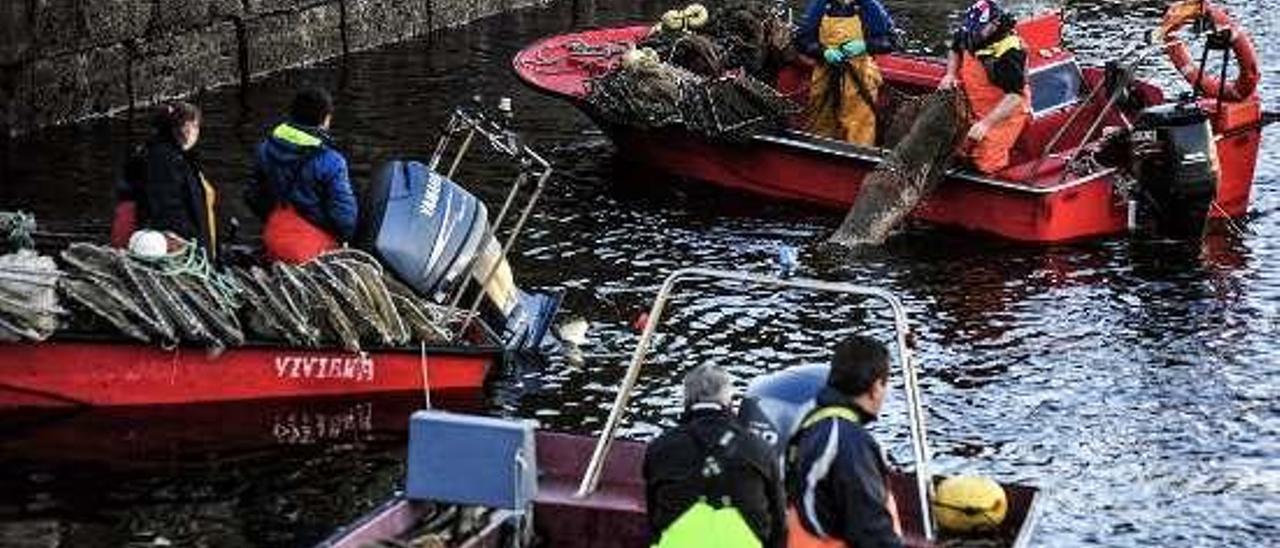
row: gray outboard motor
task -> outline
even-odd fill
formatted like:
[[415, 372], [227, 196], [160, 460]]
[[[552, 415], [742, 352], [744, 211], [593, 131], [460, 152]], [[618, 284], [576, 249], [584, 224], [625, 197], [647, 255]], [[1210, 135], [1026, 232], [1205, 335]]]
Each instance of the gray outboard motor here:
[[[386, 266], [421, 296], [441, 304], [467, 279], [473, 264], [488, 255], [490, 260], [502, 260], [496, 243], [489, 237], [490, 227], [486, 205], [462, 187], [417, 161], [393, 160], [382, 166], [364, 193], [356, 244], [380, 258]], [[488, 286], [479, 289], [487, 294], [504, 294], [503, 302], [490, 302], [488, 315], [500, 317], [493, 324], [504, 326], [502, 335], [507, 349], [548, 351], [558, 344], [550, 333], [551, 320], [560, 303], [560, 295], [531, 293], [503, 285], [511, 280], [506, 276], [494, 276]]]
[[1193, 101], [1158, 105], [1143, 110], [1131, 135], [1132, 171], [1138, 180], [1138, 188], [1143, 198], [1140, 202], [1140, 218], [1151, 221], [1157, 233], [1179, 239], [1199, 238], [1203, 232], [1211, 204], [1216, 197], [1219, 175], [1219, 165], [1210, 124], [1204, 110]]
[[773, 449], [777, 458], [785, 459], [785, 450], [791, 439], [799, 429], [802, 419], [814, 408], [816, 396], [825, 385], [829, 369], [828, 365], [811, 365], [791, 368], [755, 378], [749, 385], [739, 408], [739, 418], [749, 429]]

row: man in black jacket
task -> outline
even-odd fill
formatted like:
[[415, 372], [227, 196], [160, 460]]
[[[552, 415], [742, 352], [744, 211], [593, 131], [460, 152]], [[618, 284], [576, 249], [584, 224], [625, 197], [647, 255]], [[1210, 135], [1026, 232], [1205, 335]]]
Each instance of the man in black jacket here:
[[790, 523], [791, 546], [842, 544], [847, 547], [870, 548], [902, 546], [893, 506], [894, 502], [886, 481], [888, 471], [881, 450], [864, 425], [876, 419], [886, 395], [889, 372], [889, 357], [884, 345], [869, 337], [855, 335], [837, 345], [826, 385], [818, 395], [815, 408], [806, 416], [792, 442], [788, 463], [788, 498], [792, 513]]
[[661, 548], [674, 548], [702, 546], [739, 547], [756, 546], [785, 547], [784, 495], [777, 462], [768, 447], [736, 420], [730, 408], [732, 385], [729, 375], [714, 365], [706, 364], [693, 369], [684, 379], [685, 413], [681, 424], [649, 444], [645, 455], [644, 472], [648, 515], [655, 545]]

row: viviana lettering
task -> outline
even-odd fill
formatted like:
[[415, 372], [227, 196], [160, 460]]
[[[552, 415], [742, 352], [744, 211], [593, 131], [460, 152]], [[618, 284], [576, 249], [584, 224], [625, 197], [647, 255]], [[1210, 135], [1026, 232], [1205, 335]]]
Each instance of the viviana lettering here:
[[278, 378], [285, 379], [345, 380], [359, 382], [371, 382], [375, 380], [375, 364], [372, 358], [364, 354], [357, 356], [303, 356], [279, 355], [274, 358], [274, 368]]

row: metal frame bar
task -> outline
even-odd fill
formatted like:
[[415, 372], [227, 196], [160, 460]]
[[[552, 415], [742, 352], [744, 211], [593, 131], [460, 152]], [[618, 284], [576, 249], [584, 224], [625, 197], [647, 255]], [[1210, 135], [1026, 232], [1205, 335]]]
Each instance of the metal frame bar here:
[[907, 340], [909, 330], [904, 305], [891, 293], [882, 289], [841, 282], [832, 282], [809, 279], [784, 279], [763, 275], [694, 267], [680, 269], [668, 275], [656, 296], [649, 312], [648, 321], [634, 351], [604, 429], [601, 434], [575, 496], [581, 498], [586, 497], [595, 491], [616, 430], [621, 422], [653, 338], [672, 293], [678, 283], [690, 279], [728, 280], [767, 286], [856, 295], [880, 299], [888, 304], [893, 312], [899, 361], [903, 374], [903, 384], [907, 399], [923, 529], [926, 538], [933, 541], [935, 528], [930, 503], [933, 498], [933, 487], [929, 470], [930, 457], [927, 444], [922, 401], [918, 381], [917, 372]]
[[[511, 128], [499, 121], [491, 118], [478, 108], [457, 107], [438, 141], [429, 164], [431, 170], [436, 171], [449, 148], [453, 137], [465, 131], [465, 135], [452, 160], [446, 178], [452, 179], [464, 157], [469, 151], [477, 134], [485, 138], [490, 148], [519, 162], [520, 170], [510, 188], [497, 215], [491, 224], [478, 250], [482, 250], [493, 242], [498, 242], [502, 251], [479, 282], [480, 290], [468, 308], [464, 321], [453, 335], [455, 339], [462, 336], [470, 325], [484, 297], [484, 288], [498, 271], [502, 260], [513, 247], [527, 220], [540, 198], [553, 171], [549, 162], [525, 144]], [[534, 189], [525, 205], [521, 208], [516, 222], [506, 240], [501, 240], [497, 233], [509, 214], [516, 197], [530, 177], [536, 177]], [[461, 281], [451, 293], [448, 305], [456, 307], [476, 273], [480, 251], [469, 262]]]

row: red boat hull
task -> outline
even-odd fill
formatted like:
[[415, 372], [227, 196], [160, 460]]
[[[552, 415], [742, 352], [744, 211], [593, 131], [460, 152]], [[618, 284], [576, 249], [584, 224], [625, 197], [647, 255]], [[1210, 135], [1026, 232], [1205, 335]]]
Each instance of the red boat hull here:
[[249, 346], [229, 349], [215, 357], [200, 349], [182, 348], [167, 350], [136, 343], [56, 340], [40, 344], [0, 344], [0, 409], [20, 407], [49, 407], [73, 405], [118, 406], [169, 404], [422, 391], [425, 377], [432, 392], [481, 391], [488, 373], [503, 360], [501, 350], [490, 348], [427, 348], [425, 356], [417, 350], [377, 350], [355, 355], [339, 350], [322, 350], [264, 346]]
[[[911, 215], [934, 224], [976, 231], [1025, 242], [1052, 243], [1123, 233], [1131, 229], [1130, 203], [1116, 187], [1118, 175], [1114, 169], [1098, 169], [1088, 174], [1063, 176], [1063, 165], [1084, 138], [1088, 122], [1102, 111], [1105, 96], [1093, 101], [1036, 115], [1013, 150], [1013, 165], [991, 176], [955, 169]], [[865, 177], [879, 165], [885, 151], [858, 147], [797, 132], [760, 136], [746, 144], [713, 141], [679, 129], [645, 130], [601, 124], [622, 152], [619, 158], [678, 176], [766, 196], [806, 202], [841, 212], [849, 209]], [[512, 60], [516, 72], [530, 87], [567, 100], [591, 115], [584, 102], [590, 78], [607, 73], [618, 62], [619, 44], [635, 43], [645, 37], [647, 26], [629, 26], [592, 30], [550, 37], [525, 48]], [[1260, 140], [1261, 105], [1256, 95], [1243, 102], [1202, 101], [1209, 114], [1217, 141], [1220, 176], [1216, 204], [1209, 210], [1212, 217], [1237, 217], [1246, 214]], [[942, 61], [902, 55], [876, 57], [887, 84], [909, 92], [920, 93], [934, 88], [944, 72]], [[1060, 47], [1061, 20], [1056, 12], [1020, 23], [1019, 31], [1037, 54], [1028, 59], [1032, 71], [1073, 62], [1075, 57]], [[806, 98], [810, 66], [798, 62], [782, 70], [775, 85], [789, 97]], [[1084, 111], [1052, 153], [1041, 162], [1042, 151], [1075, 111]], [[1161, 91], [1148, 83], [1136, 84], [1147, 105], [1164, 101]], [[1082, 77], [1091, 86], [1100, 85], [1102, 70], [1085, 68]], [[1112, 110], [1103, 125], [1118, 126], [1125, 122]]]

